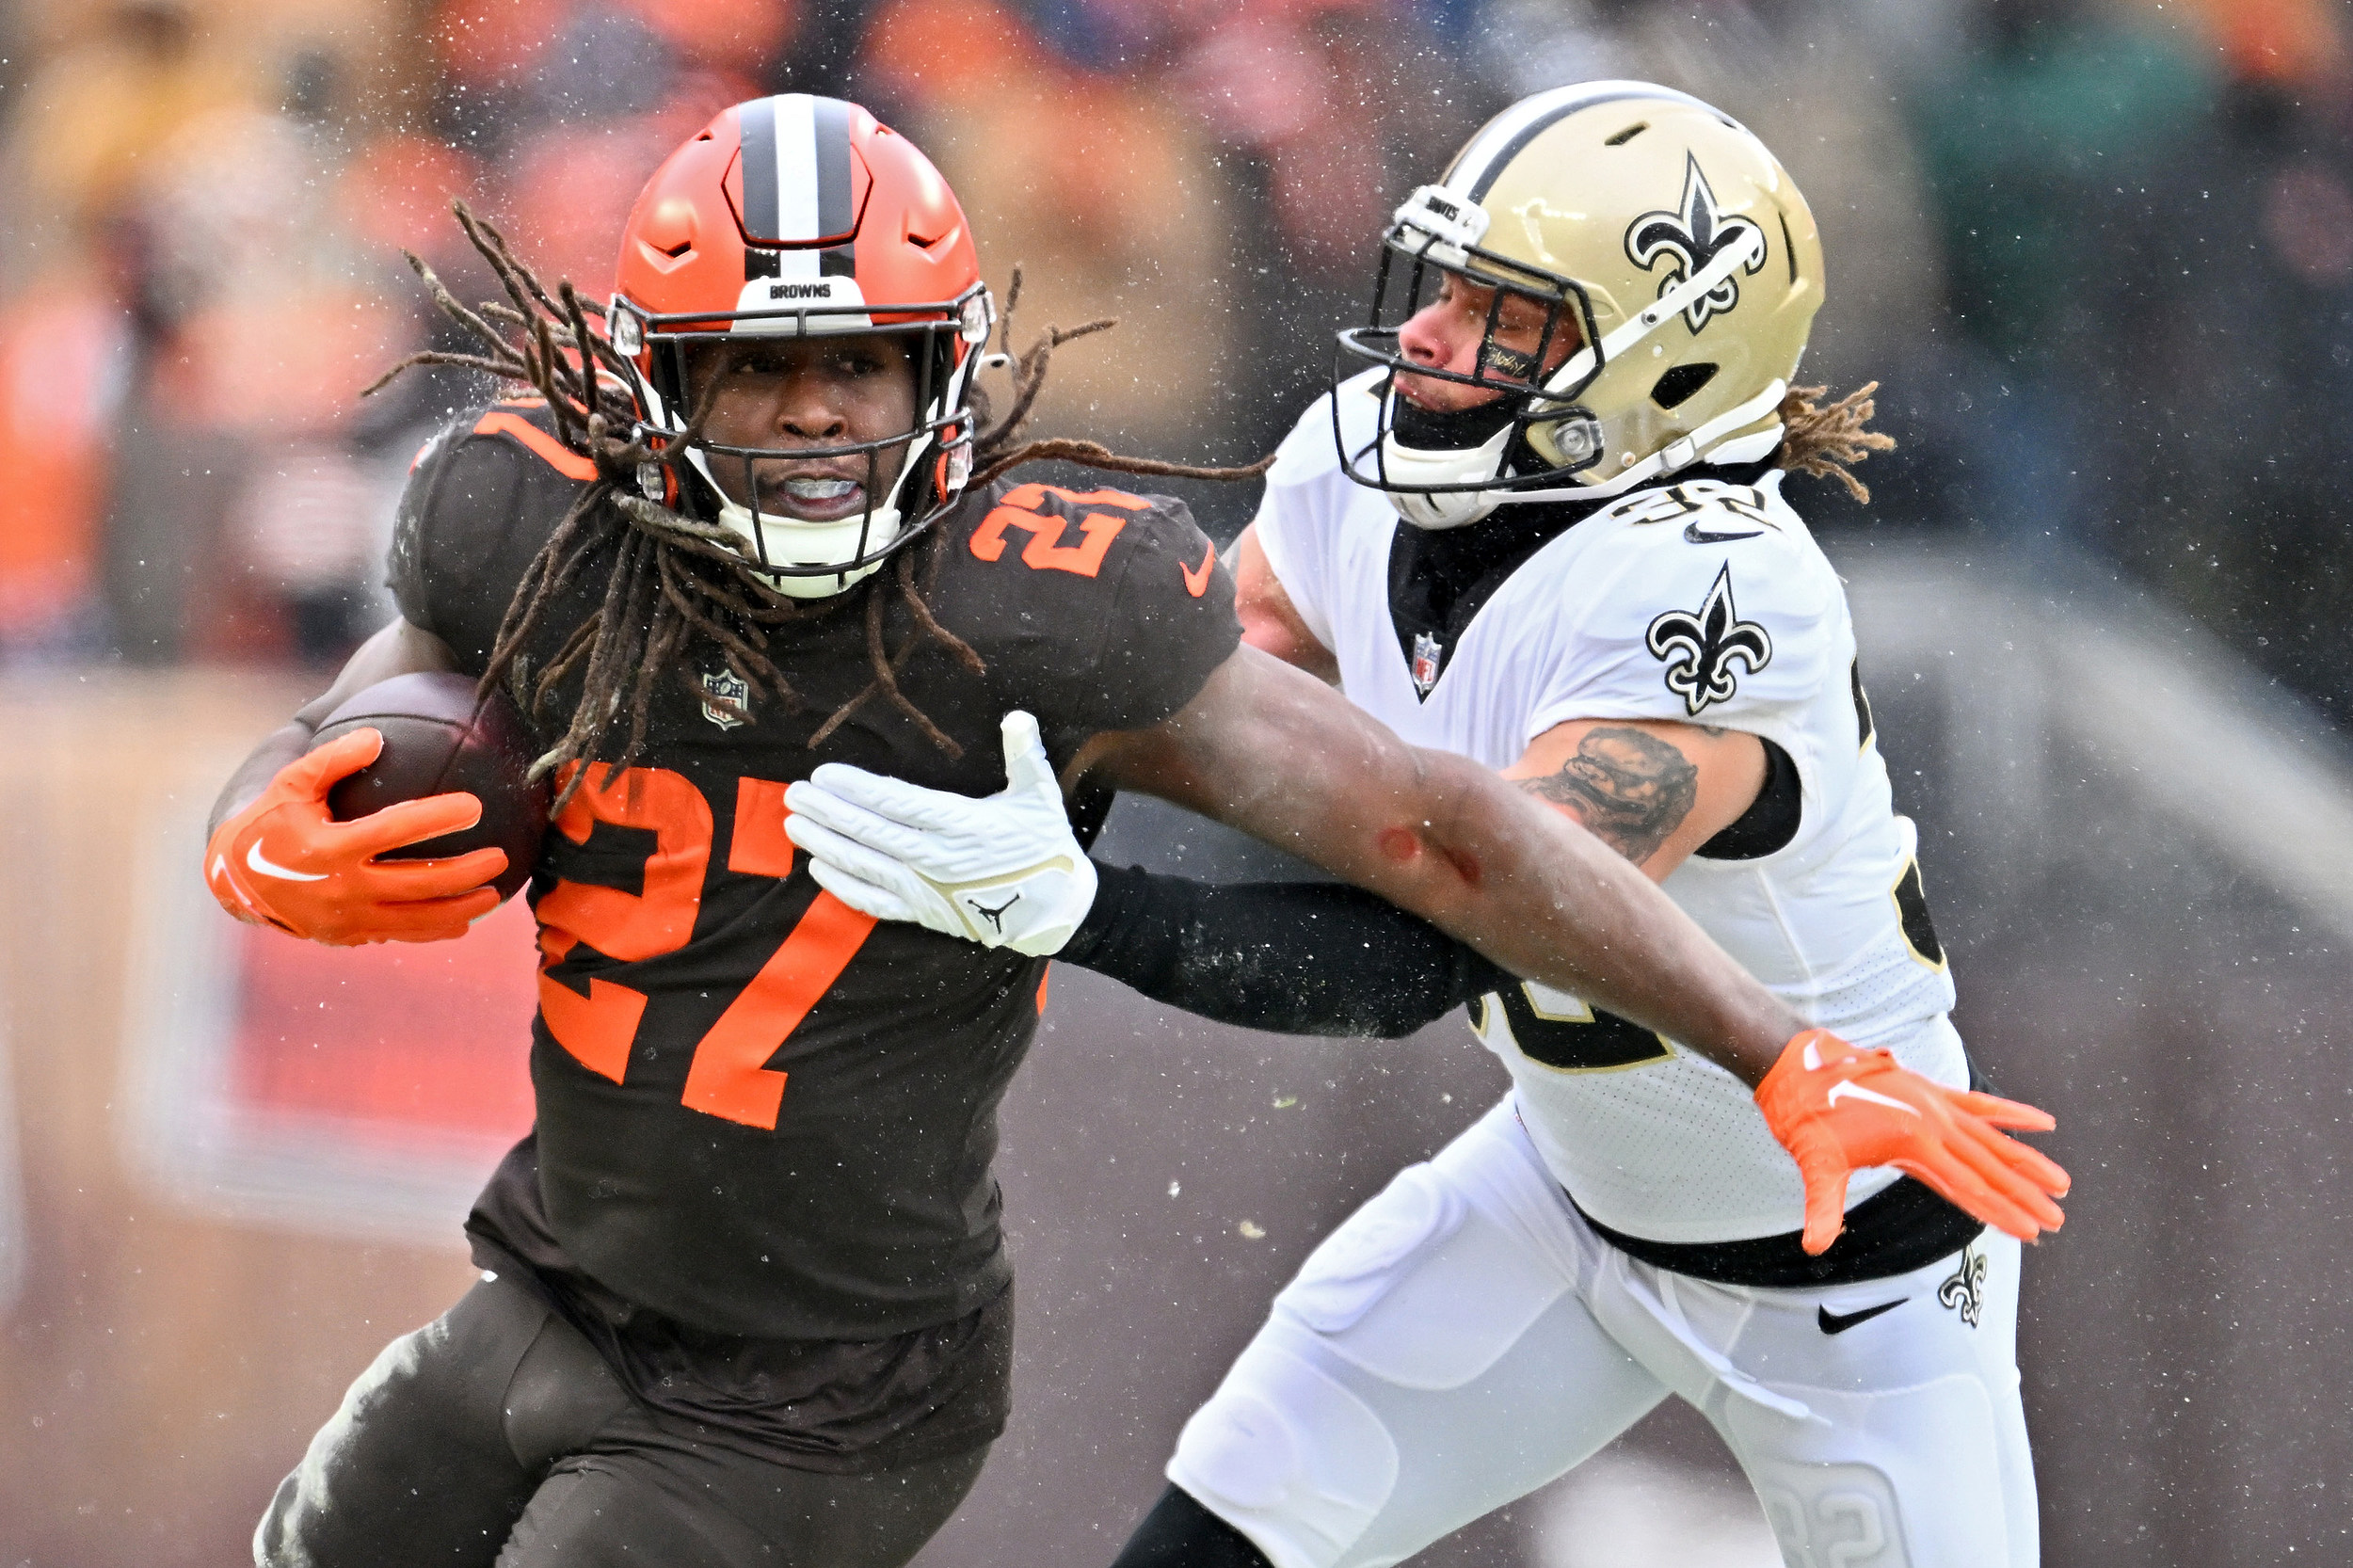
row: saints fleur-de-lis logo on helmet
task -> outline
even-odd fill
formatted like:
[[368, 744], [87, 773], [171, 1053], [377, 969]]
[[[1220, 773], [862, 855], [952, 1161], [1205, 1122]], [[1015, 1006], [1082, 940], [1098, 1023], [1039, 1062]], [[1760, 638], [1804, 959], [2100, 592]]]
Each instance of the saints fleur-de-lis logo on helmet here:
[[1727, 563], [1719, 572], [1702, 606], [1697, 612], [1671, 611], [1655, 617], [1647, 630], [1646, 645], [1653, 655], [1666, 663], [1665, 685], [1685, 701], [1688, 713], [1695, 717], [1710, 705], [1729, 700], [1737, 694], [1740, 670], [1754, 674], [1769, 665], [1772, 651], [1769, 636], [1762, 625], [1738, 619]]
[[[1748, 217], [1722, 214], [1694, 154], [1687, 154], [1686, 178], [1678, 212], [1653, 211], [1637, 217], [1625, 232], [1625, 251], [1636, 266], [1650, 271], [1663, 257], [1673, 264], [1657, 290], [1661, 296], [1682, 280], [1694, 276], [1729, 247], [1753, 236], [1753, 251], [1744, 270], [1753, 275], [1763, 267], [1767, 254], [1762, 232]], [[1738, 277], [1729, 274], [1687, 304], [1683, 314], [1694, 335], [1714, 315], [1730, 312], [1739, 301]]]

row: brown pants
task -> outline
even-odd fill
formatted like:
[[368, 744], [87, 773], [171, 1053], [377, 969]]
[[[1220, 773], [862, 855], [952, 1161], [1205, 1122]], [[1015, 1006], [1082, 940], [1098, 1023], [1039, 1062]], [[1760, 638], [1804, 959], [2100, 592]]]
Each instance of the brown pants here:
[[479, 1283], [439, 1320], [392, 1343], [359, 1379], [277, 1494], [254, 1536], [259, 1568], [900, 1568], [947, 1519], [979, 1476], [986, 1447], [900, 1468], [843, 1476], [793, 1469], [712, 1442], [697, 1425], [643, 1407], [621, 1387], [590, 1344], [521, 1285], [504, 1278]]

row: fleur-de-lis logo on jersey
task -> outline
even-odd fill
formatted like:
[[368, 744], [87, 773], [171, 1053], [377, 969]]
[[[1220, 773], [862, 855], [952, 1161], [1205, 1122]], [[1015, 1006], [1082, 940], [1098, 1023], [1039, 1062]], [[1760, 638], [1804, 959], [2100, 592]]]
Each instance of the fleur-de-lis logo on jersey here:
[[1697, 612], [1669, 611], [1653, 619], [1646, 632], [1646, 645], [1653, 655], [1666, 663], [1664, 680], [1669, 690], [1683, 698], [1689, 715], [1695, 716], [1713, 704], [1727, 701], [1737, 694], [1740, 671], [1754, 673], [1769, 665], [1772, 652], [1769, 636], [1763, 626], [1738, 618], [1727, 563], [1721, 570]]
[[1970, 1247], [1964, 1247], [1957, 1272], [1941, 1284], [1938, 1293], [1940, 1304], [1957, 1310], [1962, 1321], [1973, 1329], [1977, 1327], [1983, 1304], [1984, 1287], [1989, 1270], [1989, 1259]]
[[[1722, 215], [1694, 155], [1687, 153], [1687, 171], [1679, 212], [1655, 211], [1639, 216], [1625, 232], [1625, 251], [1636, 266], [1650, 271], [1663, 257], [1673, 264], [1659, 285], [1659, 295], [1698, 273], [1727, 248], [1752, 235], [1756, 243], [1744, 270], [1753, 276], [1765, 264], [1766, 251], [1762, 231], [1750, 218]], [[1711, 316], [1732, 311], [1739, 300], [1737, 275], [1728, 275], [1689, 302], [1682, 313], [1695, 335]]]

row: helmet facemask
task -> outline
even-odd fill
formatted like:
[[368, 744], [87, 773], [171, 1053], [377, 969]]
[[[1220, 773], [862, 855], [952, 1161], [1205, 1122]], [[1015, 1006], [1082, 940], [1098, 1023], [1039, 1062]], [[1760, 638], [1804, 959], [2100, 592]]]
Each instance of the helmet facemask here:
[[[1387, 369], [1376, 440], [1341, 456], [1351, 478], [1387, 491], [1407, 521], [1431, 530], [1461, 526], [1486, 517], [1513, 488], [1557, 485], [1566, 465], [1548, 460], [1530, 443], [1532, 430], [1561, 428], [1555, 450], [1587, 447], [1585, 464], [1599, 458], [1599, 442], [1582, 434], [1592, 420], [1574, 401], [1594, 372], [1568, 375], [1586, 356], [1574, 351], [1596, 337], [1591, 299], [1577, 281], [1481, 248], [1487, 214], [1436, 187], [1425, 187], [1405, 204], [1384, 238], [1369, 325], [1338, 334], [1343, 354]], [[1467, 373], [1410, 360], [1400, 344], [1403, 325], [1435, 298], [1441, 275], [1490, 292], [1479, 349]], [[1396, 378], [1401, 374], [1477, 389], [1488, 398], [1470, 407], [1446, 410], [1426, 409], [1399, 393]], [[1543, 312], [1532, 351], [1503, 343], [1507, 301], [1525, 300]], [[1565, 346], [1572, 350], [1549, 376], [1539, 373]]]
[[[617, 348], [648, 369], [639, 393], [648, 414], [638, 435], [653, 447], [681, 441], [699, 494], [685, 499], [789, 597], [815, 599], [837, 595], [877, 569], [885, 559], [936, 523], [956, 502], [970, 473], [974, 417], [968, 402], [971, 377], [995, 316], [988, 292], [977, 284], [952, 302], [892, 306], [879, 322], [859, 303], [691, 316], [653, 316], [616, 296], [612, 313]], [[691, 360], [697, 348], [715, 352], [743, 344], [846, 337], [886, 337], [905, 343], [915, 378], [914, 419], [906, 429], [867, 440], [784, 447], [737, 445], [712, 440], [704, 431], [708, 408], [690, 408]], [[824, 521], [795, 517], [774, 506], [775, 479], [762, 493], [762, 462], [824, 463], [846, 457], [862, 463], [865, 504], [859, 513]], [[899, 456], [896, 472], [886, 484], [882, 475], [892, 455]], [[661, 470], [640, 476], [648, 487], [661, 486]], [[735, 479], [739, 502], [720, 478]]]

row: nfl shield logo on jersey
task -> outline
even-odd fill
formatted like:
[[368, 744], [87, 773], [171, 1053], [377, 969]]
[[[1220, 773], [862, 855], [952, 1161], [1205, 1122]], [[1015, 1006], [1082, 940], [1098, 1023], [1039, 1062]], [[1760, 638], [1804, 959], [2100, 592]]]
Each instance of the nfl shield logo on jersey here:
[[1444, 655], [1444, 645], [1427, 633], [1417, 633], [1411, 664], [1411, 677], [1418, 694], [1426, 698], [1439, 678], [1441, 663]]
[[704, 673], [700, 679], [700, 685], [710, 696], [728, 706], [715, 705], [711, 699], [700, 704], [703, 717], [724, 729], [738, 727], [744, 723], [748, 711], [749, 689], [747, 683], [731, 670], [722, 666], [719, 670]]

